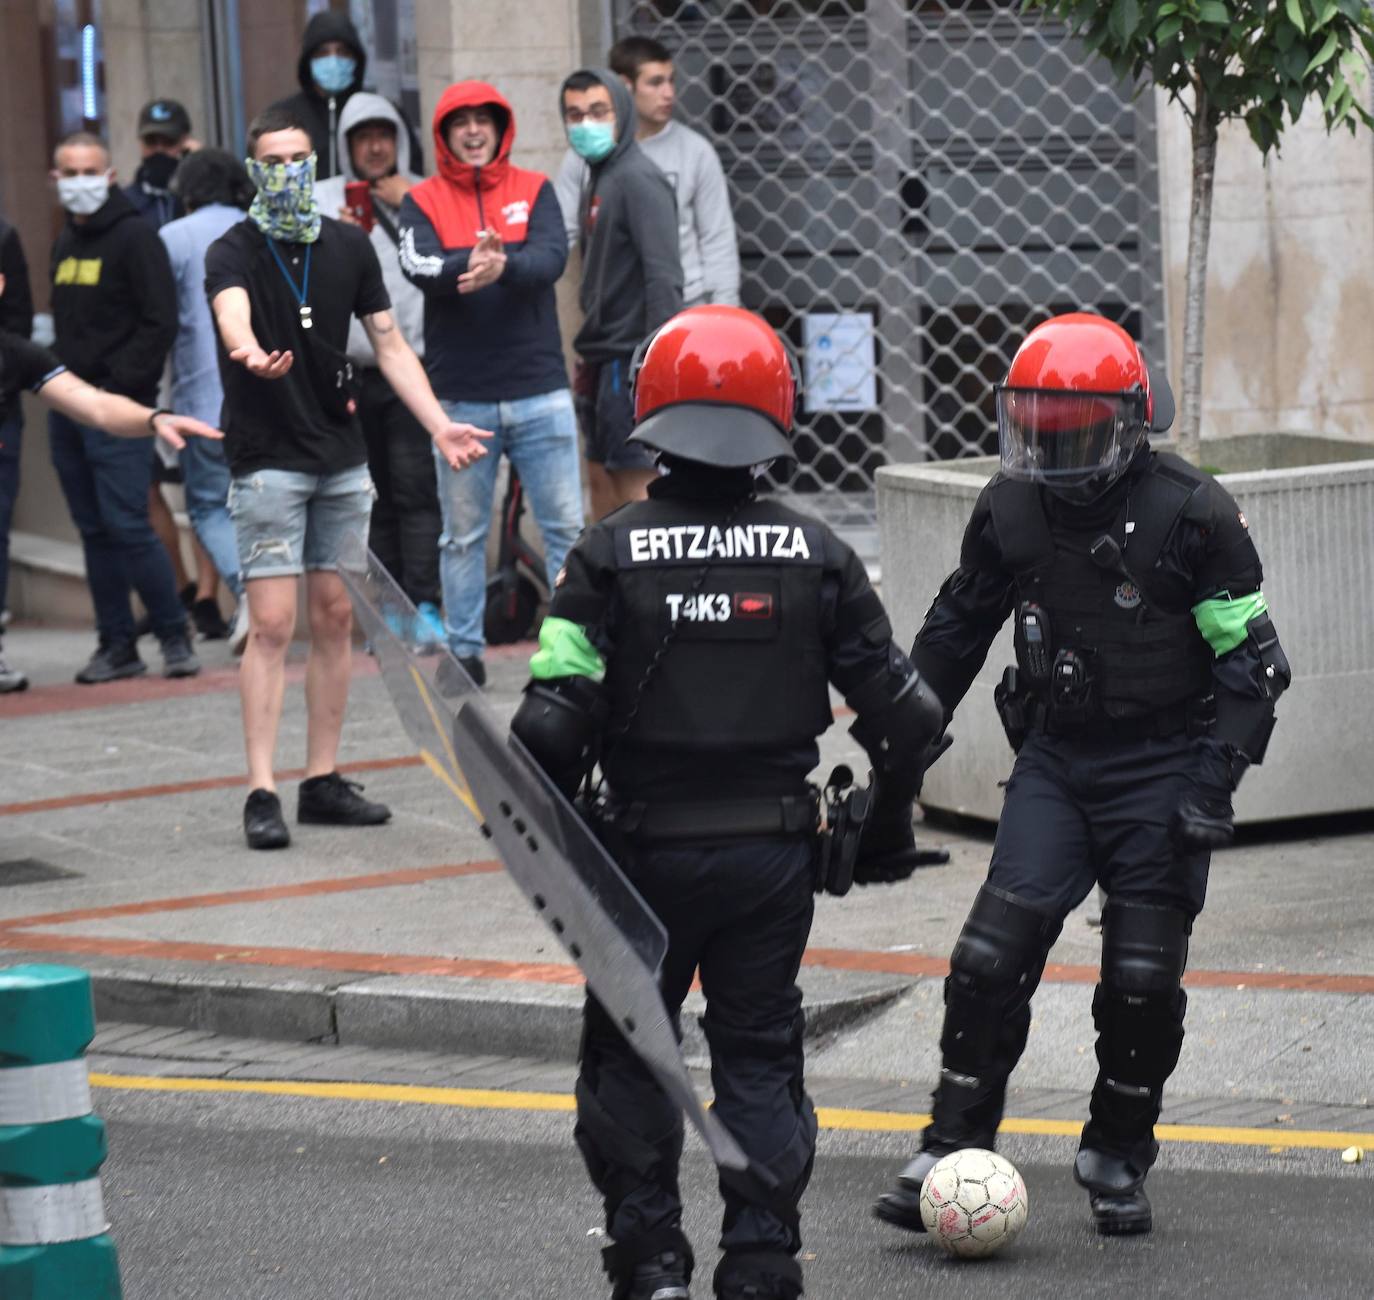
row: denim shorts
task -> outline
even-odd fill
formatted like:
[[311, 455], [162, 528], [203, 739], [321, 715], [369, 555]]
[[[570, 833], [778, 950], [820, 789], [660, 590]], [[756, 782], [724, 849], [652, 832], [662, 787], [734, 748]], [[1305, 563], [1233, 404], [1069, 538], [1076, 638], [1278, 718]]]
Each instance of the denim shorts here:
[[327, 475], [277, 469], [260, 469], [232, 479], [227, 506], [234, 522], [242, 579], [298, 575], [304, 572], [337, 570], [339, 549], [350, 533], [365, 544], [375, 494], [369, 468], [364, 464]]

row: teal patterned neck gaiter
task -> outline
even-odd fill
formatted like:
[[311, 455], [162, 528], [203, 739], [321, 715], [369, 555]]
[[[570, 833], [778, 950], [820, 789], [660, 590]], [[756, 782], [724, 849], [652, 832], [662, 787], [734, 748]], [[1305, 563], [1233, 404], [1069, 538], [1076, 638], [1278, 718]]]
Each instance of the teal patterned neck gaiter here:
[[313, 151], [307, 159], [291, 162], [266, 164], [253, 159], [246, 160], [247, 171], [258, 191], [247, 215], [265, 236], [275, 240], [297, 243], [312, 243], [318, 238], [321, 227], [321, 214], [314, 192], [317, 158]]

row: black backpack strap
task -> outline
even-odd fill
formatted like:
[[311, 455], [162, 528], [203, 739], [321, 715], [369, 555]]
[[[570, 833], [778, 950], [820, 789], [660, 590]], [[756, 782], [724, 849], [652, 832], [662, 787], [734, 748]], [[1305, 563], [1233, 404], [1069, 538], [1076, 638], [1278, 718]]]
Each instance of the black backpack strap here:
[[1148, 472], [1132, 487], [1130, 497], [1130, 518], [1135, 526], [1126, 541], [1124, 556], [1127, 567], [1134, 573], [1143, 576], [1153, 569], [1191, 501], [1205, 486], [1206, 481], [1201, 472], [1171, 453], [1157, 453], [1152, 459]]
[[1017, 576], [1026, 574], [1050, 562], [1054, 555], [1054, 541], [1037, 484], [1027, 481], [1003, 478], [991, 485], [988, 499], [998, 544], [1006, 569]]

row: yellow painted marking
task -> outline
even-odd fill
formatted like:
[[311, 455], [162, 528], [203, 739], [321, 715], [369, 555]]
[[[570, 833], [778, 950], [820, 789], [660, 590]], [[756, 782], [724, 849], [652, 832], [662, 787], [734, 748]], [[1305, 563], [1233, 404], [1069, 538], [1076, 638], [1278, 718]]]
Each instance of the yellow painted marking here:
[[453, 747], [450, 735], [441, 722], [435, 705], [423, 676], [413, 664], [407, 663], [408, 668], [415, 686], [425, 706], [436, 734], [452, 767], [447, 770], [441, 769], [433, 755], [428, 750], [422, 750], [422, 757], [426, 763], [445, 783], [470, 810], [479, 822], [485, 822], [484, 818], [472, 796]]
[[148, 1091], [252, 1094], [334, 1100], [404, 1103], [479, 1109], [573, 1112], [575, 1108], [574, 1097], [569, 1094], [355, 1083], [235, 1080], [186, 1077], [123, 1076], [92, 1072], [89, 1080], [94, 1087], [125, 1090]]
[[[571, 1112], [575, 1107], [572, 1094], [358, 1083], [234, 1080], [187, 1077], [151, 1077], [91, 1073], [91, 1084], [100, 1088], [147, 1091], [254, 1094], [318, 1099], [431, 1105], [475, 1109]], [[1293, 1149], [1342, 1150], [1353, 1145], [1374, 1145], [1374, 1133], [1166, 1124], [1156, 1127], [1157, 1139], [1164, 1141]], [[930, 1122], [930, 1115], [822, 1107], [816, 1109], [820, 1126], [824, 1129], [872, 1132], [918, 1131]], [[1009, 1134], [1078, 1137], [1083, 1126], [1080, 1121], [1004, 1118], [1000, 1131]]]
[[469, 792], [461, 788], [435, 756], [428, 749], [421, 749], [420, 757], [429, 769], [480, 821], [484, 820]]

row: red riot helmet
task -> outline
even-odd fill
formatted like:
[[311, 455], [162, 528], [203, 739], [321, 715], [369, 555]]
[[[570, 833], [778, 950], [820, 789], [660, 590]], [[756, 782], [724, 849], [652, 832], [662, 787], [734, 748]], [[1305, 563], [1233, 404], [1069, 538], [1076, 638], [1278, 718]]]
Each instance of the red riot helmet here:
[[1097, 499], [1124, 472], [1150, 431], [1167, 431], [1174, 418], [1174, 397], [1163, 374], [1152, 377], [1140, 348], [1124, 329], [1103, 317], [1086, 313], [1071, 313], [1051, 318], [1031, 331], [1016, 352], [1005, 382], [995, 388], [1002, 470], [1008, 477], [1036, 481], [1068, 500], [1083, 503]]
[[636, 427], [630, 439], [675, 457], [720, 468], [748, 467], [793, 456], [789, 439], [799, 387], [797, 362], [774, 329], [757, 314], [728, 305], [702, 305], [679, 312], [639, 346], [630, 370]]

